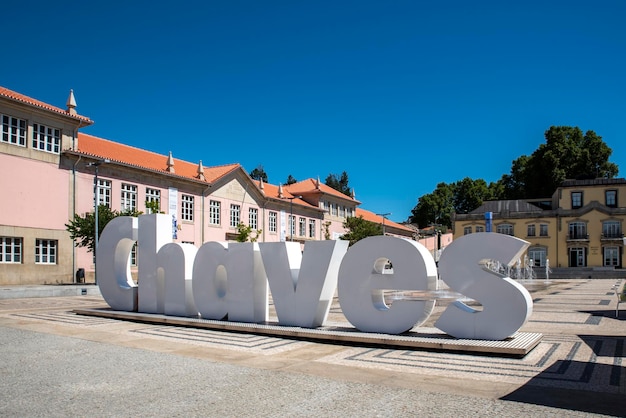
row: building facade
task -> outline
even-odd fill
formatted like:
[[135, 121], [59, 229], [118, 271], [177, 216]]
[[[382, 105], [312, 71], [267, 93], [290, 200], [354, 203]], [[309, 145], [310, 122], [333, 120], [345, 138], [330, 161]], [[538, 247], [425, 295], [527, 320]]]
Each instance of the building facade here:
[[490, 223], [493, 232], [512, 235], [530, 242], [526, 257], [537, 267], [551, 266], [557, 268], [593, 268], [607, 270], [623, 268], [624, 237], [623, 226], [626, 219], [626, 179], [595, 179], [591, 180], [567, 180], [556, 190], [551, 199], [538, 200], [488, 201], [470, 214], [454, 214], [454, 238], [470, 233], [487, 232]]
[[[77, 214], [81, 216], [94, 211], [96, 203], [118, 211], [133, 210], [148, 213], [155, 209], [172, 216], [172, 241], [199, 245], [208, 241], [235, 241], [239, 232], [238, 225], [243, 224], [252, 228], [251, 237], [259, 242], [297, 241], [302, 244], [312, 240], [337, 239], [345, 233], [343, 223], [348, 216], [364, 215], [386, 223], [386, 234], [408, 238], [414, 237], [411, 229], [358, 208], [361, 202], [320, 183], [319, 179], [309, 179], [286, 186], [267, 184], [252, 179], [239, 163], [205, 167], [202, 162], [189, 162], [174, 158], [172, 154], [162, 155], [84, 133], [78, 130], [93, 124], [89, 118], [77, 114], [75, 97], [71, 91], [64, 110], [0, 86], [0, 117], [2, 124], [2, 135], [0, 139], [0, 187], [5, 197], [0, 203], [0, 285], [70, 283], [77, 280], [77, 271], [83, 270], [87, 282], [94, 280], [94, 255], [71, 240], [65, 225]], [[131, 271], [136, 265], [136, 250], [131, 258]]]

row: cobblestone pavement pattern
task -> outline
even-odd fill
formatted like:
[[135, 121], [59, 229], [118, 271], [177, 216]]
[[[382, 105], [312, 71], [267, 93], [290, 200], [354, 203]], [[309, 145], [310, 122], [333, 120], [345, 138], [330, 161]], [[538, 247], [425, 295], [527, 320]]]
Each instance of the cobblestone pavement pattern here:
[[[626, 308], [615, 318], [616, 299], [612, 289], [624, 281], [606, 280], [555, 281], [530, 287], [535, 303], [532, 317], [520, 331], [544, 333], [543, 341], [523, 359], [403, 349], [341, 345], [198, 329], [137, 323], [73, 314], [72, 309], [107, 306], [99, 296], [0, 299], [0, 416], [218, 416], [222, 417], [329, 416], [488, 416], [626, 416], [626, 370], [625, 366]], [[346, 322], [336, 300], [328, 321]], [[446, 305], [439, 305], [425, 326], [431, 326]]]

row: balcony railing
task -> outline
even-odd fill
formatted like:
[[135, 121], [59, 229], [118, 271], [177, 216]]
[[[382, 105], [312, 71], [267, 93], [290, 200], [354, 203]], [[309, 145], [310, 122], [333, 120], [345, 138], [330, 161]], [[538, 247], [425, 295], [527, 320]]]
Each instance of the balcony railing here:
[[569, 241], [588, 241], [589, 239], [589, 234], [585, 233], [575, 232], [577, 233], [572, 233], [568, 234], [567, 239]]
[[621, 240], [624, 238], [624, 234], [621, 232], [611, 232], [607, 233], [602, 233], [601, 236], [601, 240]]

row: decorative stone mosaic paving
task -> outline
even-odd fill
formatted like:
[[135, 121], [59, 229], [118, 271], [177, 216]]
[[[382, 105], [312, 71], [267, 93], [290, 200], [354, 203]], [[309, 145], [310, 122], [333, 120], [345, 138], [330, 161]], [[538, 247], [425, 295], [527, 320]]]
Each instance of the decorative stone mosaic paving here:
[[419, 351], [351, 348], [327, 357], [318, 359], [318, 361], [349, 366], [382, 369], [393, 371], [479, 380], [498, 381], [515, 384], [529, 383], [534, 385], [597, 391], [612, 393], [619, 393], [626, 377], [624, 345], [626, 338], [616, 338], [597, 336], [589, 336], [582, 339], [570, 336], [546, 336], [537, 347], [522, 359], [460, 354]]
[[[323, 363], [444, 377], [491, 381], [522, 385], [527, 384], [546, 387], [554, 387], [611, 393], [623, 393], [626, 386], [626, 337], [587, 335], [545, 335], [539, 345], [523, 358], [515, 358], [412, 350], [357, 347], [347, 347], [332, 355], [318, 358], [314, 361]], [[267, 336], [171, 326], [147, 325], [140, 328], [122, 331], [132, 335], [139, 335], [145, 338], [167, 340], [183, 344], [240, 351], [271, 356], [298, 349], [314, 343]], [[36, 321], [49, 321], [69, 326], [89, 327], [119, 324], [118, 320], [79, 315], [70, 312], [58, 311], [35, 313], [14, 313], [9, 316]]]
[[306, 342], [272, 337], [249, 334], [207, 330], [203, 329], [186, 328], [167, 326], [150, 326], [128, 332], [151, 338], [163, 339], [201, 346], [242, 351], [250, 351], [260, 354], [272, 355], [287, 351], [296, 349], [311, 344]]

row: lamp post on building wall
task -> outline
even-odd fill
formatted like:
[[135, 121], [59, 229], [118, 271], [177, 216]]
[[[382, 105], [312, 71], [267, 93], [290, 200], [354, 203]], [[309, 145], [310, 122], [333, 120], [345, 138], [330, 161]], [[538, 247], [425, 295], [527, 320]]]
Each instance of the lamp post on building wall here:
[[94, 186], [94, 205], [95, 227], [94, 254], [94, 284], [97, 284], [97, 278], [96, 259], [98, 243], [99, 235], [99, 206], [98, 183], [98, 169], [101, 164], [111, 162], [107, 159], [99, 161], [91, 162], [86, 165], [88, 167], [95, 167]]
[[383, 213], [381, 214], [377, 214], [375, 215], [380, 216], [383, 218], [382, 223], [382, 234], [384, 237], [385, 233], [385, 220], [387, 216], [391, 215], [391, 213]]
[[293, 232], [295, 228], [295, 221], [293, 217], [293, 200], [297, 198], [301, 200], [302, 196], [293, 196], [291, 197], [287, 197], [286, 199], [290, 200], [290, 216], [289, 220], [290, 232], [290, 241], [293, 242]]

